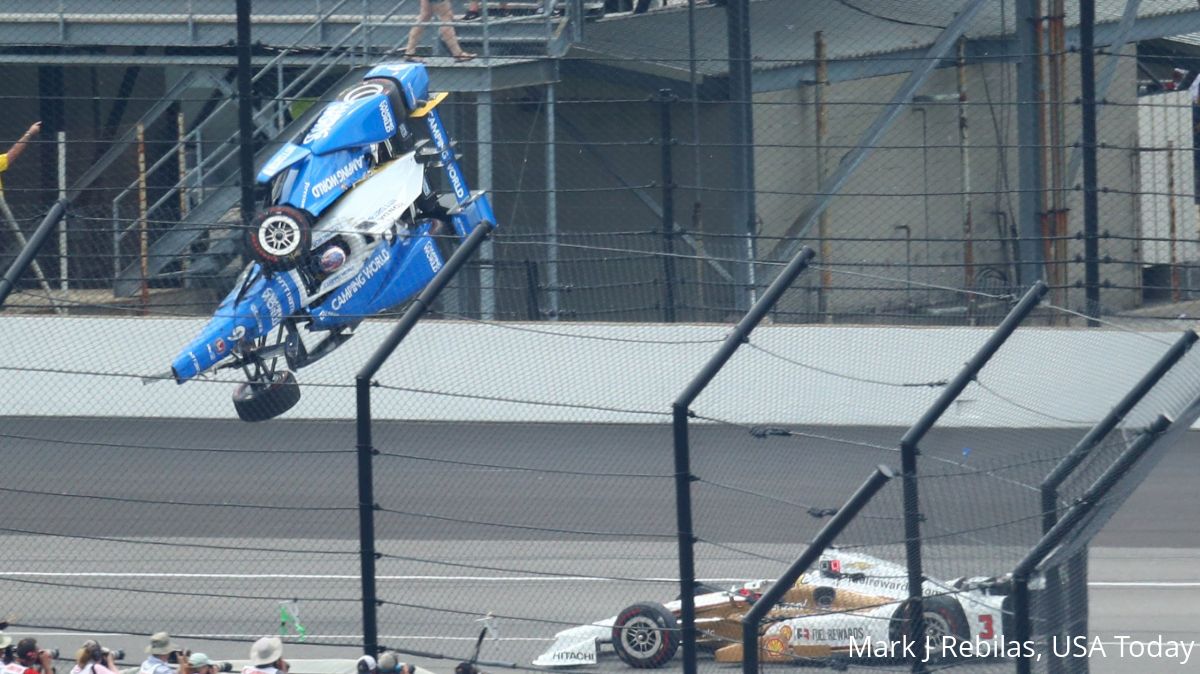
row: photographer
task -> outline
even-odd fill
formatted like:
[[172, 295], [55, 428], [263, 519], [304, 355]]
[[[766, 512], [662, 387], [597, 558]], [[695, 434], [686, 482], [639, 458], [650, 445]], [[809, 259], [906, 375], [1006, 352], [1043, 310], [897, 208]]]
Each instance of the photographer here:
[[87, 640], [76, 654], [76, 663], [70, 674], [116, 674], [117, 667], [115, 663], [116, 659], [123, 656], [122, 652], [115, 652], [103, 647], [96, 640]]
[[[231, 671], [232, 667], [231, 663], [225, 662], [212, 661], [205, 653], [193, 653], [187, 659], [187, 663], [190, 669], [191, 674], [217, 674]], [[183, 667], [181, 663], [181, 672]]]
[[391, 651], [386, 651], [379, 656], [377, 671], [380, 674], [415, 674], [415, 667], [398, 659], [397, 654]]
[[244, 667], [241, 674], [286, 674], [289, 669], [288, 663], [282, 658], [283, 648], [282, 640], [277, 637], [264, 637], [257, 640], [252, 646], [249, 656], [250, 665]]
[[26, 638], [18, 642], [13, 654], [13, 659], [5, 664], [3, 670], [4, 674], [54, 674], [53, 661], [55, 654], [47, 650], [39, 649], [36, 640], [32, 638]]
[[179, 662], [180, 674], [188, 674], [187, 659], [189, 652], [172, 643], [169, 634], [165, 632], [158, 632], [150, 636], [150, 644], [145, 650], [150, 655], [141, 665], [139, 674], [175, 674], [175, 670], [169, 666], [169, 663]]

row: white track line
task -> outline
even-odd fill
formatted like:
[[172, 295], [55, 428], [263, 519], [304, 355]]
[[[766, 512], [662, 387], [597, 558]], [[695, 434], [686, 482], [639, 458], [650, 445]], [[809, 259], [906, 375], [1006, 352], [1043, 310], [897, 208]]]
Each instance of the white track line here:
[[[19, 631], [6, 630], [5, 634], [15, 637], [53, 637], [76, 634], [91, 637], [130, 637], [128, 633], [109, 633], [87, 632]], [[393, 640], [411, 640], [460, 641], [473, 642], [477, 640], [477, 636], [454, 637], [450, 636], [415, 635], [381, 635], [377, 638]], [[188, 633], [187, 639], [257, 639], [263, 635], [259, 633], [247, 634], [222, 633]], [[289, 646], [313, 645], [311, 641], [324, 639], [343, 640], [362, 640], [362, 634], [324, 634], [322, 635], [307, 635], [306, 644], [290, 642]], [[553, 641], [554, 637], [489, 637], [487, 641], [530, 642], [542, 642]], [[289, 662], [294, 660], [289, 658]]]
[[[249, 579], [349, 580], [358, 581], [361, 575], [353, 574], [251, 574], [197, 573], [121, 572], [50, 572], [28, 571], [0, 571], [0, 577], [10, 576], [33, 577], [87, 577], [183, 579], [188, 578]], [[485, 576], [407, 575], [377, 575], [376, 580], [409, 581], [413, 580], [515, 582], [554, 581], [629, 582], [679, 582], [678, 578], [660, 577], [650, 577], [623, 579], [583, 576], [519, 576], [515, 577]], [[710, 578], [697, 580], [701, 582], [747, 582], [747, 578]]]
[[[218, 579], [246, 579], [250, 580], [271, 579], [323, 580], [338, 580], [357, 581], [361, 576], [352, 574], [237, 574], [203, 573], [115, 572], [51, 572], [29, 571], [0, 571], [0, 577], [42, 577], [75, 578], [83, 577], [116, 578], [191, 579], [199, 578]], [[537, 582], [542, 581], [565, 582], [650, 582], [679, 583], [679, 578], [653, 577], [631, 578], [627, 581], [602, 577], [576, 576], [476, 576], [416, 575], [383, 575], [375, 577], [379, 581], [438, 581], [461, 582]], [[1089, 587], [1106, 588], [1189, 588], [1200, 587], [1200, 581], [1089, 581]], [[708, 578], [696, 580], [706, 583], [747, 582], [747, 578]]]

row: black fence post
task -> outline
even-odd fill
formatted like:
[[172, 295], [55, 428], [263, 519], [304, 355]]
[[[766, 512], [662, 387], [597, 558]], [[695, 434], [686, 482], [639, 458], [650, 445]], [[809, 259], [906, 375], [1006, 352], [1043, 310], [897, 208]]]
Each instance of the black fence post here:
[[373, 656], [378, 655], [378, 634], [376, 612], [378, 603], [375, 580], [375, 563], [376, 557], [374, 527], [373, 468], [372, 420], [370, 407], [372, 379], [387, 359], [429, 309], [440, 293], [491, 233], [494, 224], [486, 221], [480, 223], [454, 252], [421, 292], [410, 304], [393, 329], [356, 376], [356, 427], [357, 439], [361, 575], [364, 652]]
[[663, 320], [672, 324], [676, 319], [675, 292], [676, 278], [673, 241], [674, 235], [674, 187], [672, 153], [674, 142], [671, 117], [671, 105], [678, 99], [670, 89], [661, 89], [655, 98], [660, 110], [660, 179], [662, 183], [662, 220], [664, 288]]
[[527, 320], [532, 321], [538, 321], [541, 317], [539, 298], [540, 284], [540, 276], [537, 263], [531, 260], [526, 260], [525, 264], [527, 293], [526, 297], [527, 311]]
[[1079, 500], [1039, 541], [1013, 569], [1013, 629], [1014, 641], [1022, 646], [1016, 660], [1016, 671], [1020, 674], [1028, 674], [1031, 670], [1033, 653], [1023, 646], [1031, 641], [1033, 636], [1030, 609], [1029, 581], [1035, 569], [1066, 537], [1126, 475], [1171, 425], [1171, 420], [1160, 414], [1092, 485]]
[[[923, 634], [922, 605], [924, 576], [920, 534], [920, 522], [922, 518], [919, 505], [918, 468], [919, 445], [921, 440], [1029, 314], [1035, 309], [1049, 289], [1043, 281], [1036, 281], [980, 348], [948, 384], [919, 420], [905, 433], [900, 443], [903, 478], [903, 510], [909, 598], [913, 618], [909, 625], [908, 637], [912, 643], [924, 643], [919, 637]], [[919, 660], [913, 663], [913, 671], [924, 671], [924, 664]]]
[[34, 260], [37, 253], [65, 213], [69, 201], [62, 199], [55, 202], [35, 231], [29, 238], [26, 245], [18, 254], [3, 277], [0, 281], [0, 307], [2, 307], [17, 282]]
[[1083, 162], [1083, 214], [1086, 314], [1089, 318], [1086, 324], [1090, 327], [1099, 327], [1100, 297], [1098, 234], [1097, 148], [1094, 27], [1095, 21], [1095, 0], [1079, 0], [1080, 24], [1079, 30], [1080, 40], [1081, 116], [1082, 127], [1081, 140]]
[[688, 433], [689, 407], [742, 344], [746, 342], [754, 329], [796, 279], [807, 267], [815, 253], [805, 245], [791, 260], [738, 323], [719, 348], [674, 402], [672, 408], [674, 453], [676, 477], [677, 524], [679, 547], [682, 661], [684, 674], [697, 674], [694, 594], [695, 580], [693, 549], [695, 539], [692, 524], [690, 484], [694, 477], [690, 472], [690, 451]]
[[360, 570], [362, 597], [362, 623], [365, 653], [374, 656], [378, 654], [377, 599], [375, 572], [376, 551], [374, 526], [373, 465], [374, 450], [371, 435], [372, 431], [370, 377], [359, 376], [356, 380], [356, 406], [357, 458], [360, 541]]
[[819, 557], [844, 529], [895, 474], [891, 468], [881, 464], [820, 531], [800, 556], [753, 606], [742, 618], [742, 674], [757, 674], [759, 653], [758, 636], [759, 625], [768, 612], [783, 598], [785, 594]]
[[252, 112], [253, 104], [251, 62], [251, 24], [252, 4], [251, 0], [236, 0], [237, 67], [238, 115], [240, 141], [239, 152], [240, 196], [241, 223], [244, 228], [248, 228], [254, 215], [254, 142]]

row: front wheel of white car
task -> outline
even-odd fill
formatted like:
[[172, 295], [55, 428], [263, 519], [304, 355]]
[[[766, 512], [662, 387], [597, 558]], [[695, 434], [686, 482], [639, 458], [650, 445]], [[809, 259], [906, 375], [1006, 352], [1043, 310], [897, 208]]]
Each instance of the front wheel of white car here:
[[246, 245], [259, 263], [268, 271], [284, 271], [294, 268], [308, 251], [311, 244], [311, 223], [308, 215], [304, 212], [289, 206], [272, 206], [259, 216], [245, 234]]
[[633, 668], [659, 668], [668, 662], [674, 655], [680, 645], [680, 634], [676, 618], [673, 613], [658, 603], [637, 603], [626, 608], [618, 614], [612, 630], [612, 640], [615, 651], [622, 661]]

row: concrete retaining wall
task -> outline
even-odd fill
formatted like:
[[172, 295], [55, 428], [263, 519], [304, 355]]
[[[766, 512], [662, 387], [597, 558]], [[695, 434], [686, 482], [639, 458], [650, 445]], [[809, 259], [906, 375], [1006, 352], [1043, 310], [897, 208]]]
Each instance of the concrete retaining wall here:
[[[478, 421], [667, 423], [671, 402], [717, 347], [729, 327], [714, 325], [580, 324], [559, 323], [511, 324], [429, 321], [419, 325], [377, 376], [380, 383], [407, 390], [376, 389], [373, 406], [376, 418]], [[692, 408], [702, 416], [751, 424], [910, 425], [932, 401], [940, 388], [926, 385], [949, 379], [984, 341], [989, 329], [802, 326], [762, 326]], [[229, 397], [237, 377], [232, 373], [179, 386], [168, 380], [145, 386], [139, 377], [164, 373], [177, 350], [199, 330], [203, 320], [142, 318], [117, 319], [6, 316], [0, 319], [0, 409], [7, 415], [233, 418]], [[1031, 328], [1019, 331], [944, 419], [946, 425], [996, 427], [1043, 427], [1082, 425], [1100, 417], [1175, 339], [1176, 334]], [[304, 397], [287, 418], [354, 418], [353, 375], [391, 327], [390, 322], [365, 323], [357, 336], [331, 357], [299, 372]], [[1167, 384], [1181, 398], [1182, 385]], [[1191, 382], [1200, 380], [1189, 361]]]

